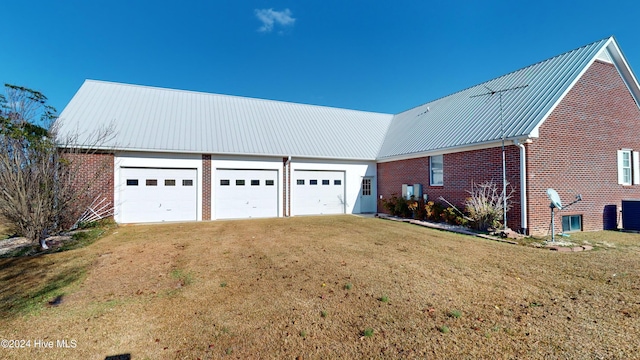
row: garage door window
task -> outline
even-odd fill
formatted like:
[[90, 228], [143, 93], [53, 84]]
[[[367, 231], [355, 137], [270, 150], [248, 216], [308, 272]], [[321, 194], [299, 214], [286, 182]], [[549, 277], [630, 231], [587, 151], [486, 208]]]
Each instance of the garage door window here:
[[266, 180], [265, 183], [266, 186], [273, 186], [274, 184], [274, 180]]
[[297, 185], [303, 185], [305, 184], [305, 180], [303, 179], [298, 179], [297, 181]]
[[317, 180], [310, 180], [310, 185], [317, 185]]
[[236, 180], [236, 186], [244, 186], [245, 184], [245, 180]]
[[182, 186], [193, 186], [193, 180], [191, 179], [186, 179], [182, 180]]
[[146, 179], [146, 186], [157, 186], [157, 179]]
[[259, 186], [260, 184], [260, 180], [251, 180], [251, 186]]
[[340, 186], [342, 181], [340, 180], [334, 180], [334, 185]]
[[322, 185], [330, 185], [330, 181], [328, 180], [322, 180]]
[[226, 179], [222, 179], [221, 181], [220, 179], [220, 185], [223, 186], [229, 186], [230, 184], [230, 180]]
[[175, 186], [176, 184], [176, 183], [175, 179], [165, 179], [164, 184], [166, 186]]
[[138, 186], [138, 179], [127, 179], [126, 181], [126, 185], [129, 186]]

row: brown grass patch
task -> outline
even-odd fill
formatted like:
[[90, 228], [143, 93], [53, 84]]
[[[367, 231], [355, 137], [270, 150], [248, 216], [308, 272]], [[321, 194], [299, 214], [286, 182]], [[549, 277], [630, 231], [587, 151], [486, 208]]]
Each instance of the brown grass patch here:
[[[611, 232], [590, 234], [592, 242], [603, 241], [616, 245], [580, 253], [563, 253], [506, 244], [432, 230], [408, 224], [349, 216], [337, 216], [120, 227], [117, 231], [86, 248], [34, 258], [0, 260], [0, 278], [2, 282], [0, 339], [75, 339], [77, 348], [65, 349], [1, 349], [3, 358], [104, 358], [109, 355], [130, 354], [137, 358], [318, 358], [640, 358], [640, 235]], [[42, 288], [45, 277], [61, 287], [46, 294], [64, 293], [60, 306], [46, 306], [47, 298], [18, 312], [4, 303]]]

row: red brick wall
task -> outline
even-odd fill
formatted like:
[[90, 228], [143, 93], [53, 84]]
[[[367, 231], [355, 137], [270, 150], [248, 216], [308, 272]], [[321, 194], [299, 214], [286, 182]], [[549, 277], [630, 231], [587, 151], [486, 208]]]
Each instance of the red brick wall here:
[[[583, 230], [602, 230], [605, 205], [616, 205], [620, 211], [622, 199], [640, 199], [640, 185], [624, 186], [617, 184], [617, 150], [624, 148], [640, 150], [640, 111], [623, 81], [613, 65], [599, 62], [594, 63], [570, 91], [540, 128], [539, 137], [526, 144], [527, 164], [528, 232], [535, 235], [548, 235], [550, 226], [550, 212], [546, 189], [550, 187], [556, 189], [565, 204], [571, 202], [577, 194], [582, 194], [584, 201], [556, 214], [556, 232], [561, 231], [561, 216], [578, 214], [583, 216]], [[401, 194], [401, 184], [421, 183], [430, 200], [436, 200], [440, 195], [458, 206], [464, 201], [473, 182], [477, 183], [489, 180], [501, 184], [501, 151], [499, 147], [487, 149], [449, 154], [444, 154], [444, 187], [429, 187], [429, 158], [427, 157], [378, 164], [378, 193], [387, 198], [394, 194]], [[507, 178], [514, 190], [513, 206], [508, 215], [508, 226], [514, 229], [521, 229], [520, 212], [519, 147], [507, 146]]]
[[69, 218], [75, 221], [97, 196], [100, 196], [100, 200], [106, 199], [104, 204], [113, 209], [114, 203], [114, 155], [109, 153], [79, 154], [72, 154], [68, 153], [64, 156], [71, 161], [72, 167], [75, 174], [74, 180], [78, 186], [79, 191], [86, 191], [85, 196], [81, 196], [74, 214], [70, 214]]
[[211, 155], [204, 155], [203, 153], [202, 158], [203, 165], [202, 184], [202, 213], [203, 211], [202, 218], [204, 220], [211, 220], [211, 208], [212, 202], [211, 195], [212, 188], [211, 159]]
[[556, 214], [556, 232], [561, 231], [561, 215], [581, 214], [583, 230], [603, 230], [603, 210], [606, 205], [616, 205], [619, 213], [622, 199], [640, 199], [640, 185], [624, 186], [617, 184], [617, 150], [624, 148], [640, 150], [640, 111], [614, 65], [597, 61], [585, 73], [540, 128], [540, 136], [527, 146], [529, 205], [529, 222], [532, 233], [547, 235], [550, 224], [549, 202], [545, 192], [548, 187], [556, 189], [564, 204], [574, 200], [576, 194], [582, 194], [584, 200]]
[[[464, 202], [468, 195], [473, 183], [481, 183], [485, 181], [493, 181], [501, 190], [502, 184], [502, 156], [501, 147], [447, 154], [443, 155], [443, 186], [430, 186], [429, 163], [429, 157], [425, 157], [377, 164], [378, 186], [378, 194], [388, 199], [393, 194], [401, 195], [402, 184], [422, 184], [424, 193], [428, 194], [429, 200], [438, 201], [440, 195], [460, 209], [464, 209]], [[513, 188], [512, 207], [507, 215], [509, 228], [521, 230], [519, 148], [512, 145], [505, 148], [507, 167], [508, 192]], [[379, 203], [378, 211], [385, 212]]]

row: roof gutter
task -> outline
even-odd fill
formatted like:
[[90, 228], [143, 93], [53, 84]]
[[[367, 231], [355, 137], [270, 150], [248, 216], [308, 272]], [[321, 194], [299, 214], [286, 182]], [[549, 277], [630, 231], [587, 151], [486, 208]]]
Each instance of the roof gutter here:
[[[526, 158], [526, 149], [523, 143], [521, 143], [519, 139], [514, 140], [514, 144], [520, 148], [520, 192], [521, 214], [521, 232], [526, 235], [528, 231], [527, 196], [527, 187]], [[530, 142], [530, 140], [525, 140], [525, 142]]]

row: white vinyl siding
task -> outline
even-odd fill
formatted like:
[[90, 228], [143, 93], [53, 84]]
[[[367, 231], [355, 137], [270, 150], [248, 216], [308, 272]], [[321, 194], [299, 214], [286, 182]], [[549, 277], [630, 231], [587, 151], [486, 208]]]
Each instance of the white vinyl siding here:
[[625, 150], [618, 150], [617, 153], [618, 180], [618, 184], [625, 185], [640, 184], [640, 152], [636, 151], [629, 150], [623, 149]]
[[430, 186], [443, 186], [443, 155], [430, 156]]

